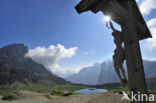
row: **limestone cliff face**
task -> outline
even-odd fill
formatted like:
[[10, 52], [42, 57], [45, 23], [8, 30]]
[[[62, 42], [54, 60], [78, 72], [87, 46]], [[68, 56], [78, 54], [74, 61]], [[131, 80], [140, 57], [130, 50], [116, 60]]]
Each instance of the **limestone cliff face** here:
[[[80, 83], [93, 85], [98, 84], [103, 84], [108, 83], [119, 82], [119, 79], [116, 73], [115, 74], [115, 70], [113, 66], [113, 61], [105, 61], [102, 63], [98, 65], [100, 66], [95, 66], [95, 65], [85, 68], [82, 69], [79, 73], [75, 74], [72, 75], [67, 77], [66, 80], [68, 80], [75, 83]], [[156, 78], [156, 61], [149, 61], [145, 60], [143, 61], [144, 65], [145, 73], [146, 78]], [[124, 64], [124, 68], [126, 69], [126, 64]], [[149, 80], [156, 80], [154, 79], [146, 79]], [[150, 83], [148, 80], [148, 84]]]
[[91, 85], [96, 85], [98, 82], [100, 72], [101, 68], [101, 64], [100, 63], [96, 63], [92, 66], [86, 67], [81, 70], [80, 71], [79, 73], [75, 74], [72, 75], [67, 77], [66, 80], [70, 81], [74, 83], [81, 83]]
[[2, 61], [6, 61], [8, 63], [12, 64], [17, 62], [20, 63], [24, 61], [25, 59], [24, 60], [25, 54], [28, 52], [28, 48], [23, 44], [11, 44], [13, 45], [9, 45], [2, 48], [0, 48], [0, 60]]
[[69, 83], [63, 79], [53, 74], [49, 71], [42, 65], [37, 63], [30, 58], [26, 57], [25, 56], [25, 55], [28, 51], [28, 47], [23, 44], [11, 44], [13, 45], [9, 45], [2, 48], [0, 48], [0, 85], [8, 85], [13, 84], [13, 83], [18, 81], [18, 82], [26, 84], [31, 84], [48, 85], [56, 85]]
[[92, 85], [103, 84], [108, 83], [119, 82], [119, 79], [116, 74], [113, 66], [113, 62], [111, 61], [104, 61], [106, 62], [98, 63], [97, 65], [97, 63], [92, 66], [88, 67], [82, 69], [79, 73], [75, 74], [72, 75], [67, 77], [66, 80], [70, 81], [74, 83], [80, 83]]
[[114, 68], [113, 63], [114, 62], [111, 61], [107, 62], [103, 62], [101, 65], [101, 69], [98, 81], [98, 84], [103, 84], [108, 83], [119, 82], [119, 78], [118, 78]]

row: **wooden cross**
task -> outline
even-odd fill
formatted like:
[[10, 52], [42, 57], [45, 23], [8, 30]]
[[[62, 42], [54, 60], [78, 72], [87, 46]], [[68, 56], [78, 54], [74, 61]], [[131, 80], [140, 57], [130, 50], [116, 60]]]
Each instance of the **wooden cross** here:
[[104, 15], [110, 15], [112, 20], [119, 24], [121, 26], [123, 34], [124, 43], [125, 51], [126, 61], [128, 72], [128, 85], [131, 92], [137, 93], [139, 92], [143, 94], [147, 94], [147, 89], [145, 77], [144, 70], [141, 53], [140, 49], [139, 40], [145, 39], [151, 37], [152, 37], [150, 32], [144, 20], [143, 16], [142, 16], [135, 0], [82, 0], [75, 8], [79, 14], [86, 11], [90, 11], [89, 10], [95, 13], [96, 13], [100, 11], [104, 13]]

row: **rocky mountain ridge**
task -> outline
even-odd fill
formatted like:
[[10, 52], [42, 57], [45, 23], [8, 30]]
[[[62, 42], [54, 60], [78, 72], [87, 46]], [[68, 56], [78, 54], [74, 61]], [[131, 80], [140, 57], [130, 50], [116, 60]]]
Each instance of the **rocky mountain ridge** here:
[[16, 82], [20, 82], [21, 83], [31, 85], [29, 84], [46, 85], [58, 85], [70, 83], [65, 80], [53, 74], [42, 65], [37, 63], [30, 58], [29, 57], [25, 57], [25, 55], [28, 51], [28, 47], [23, 44], [13, 44], [0, 48], [0, 85], [8, 85], [12, 84]]
[[[79, 73], [75, 74], [72, 75], [67, 77], [66, 80], [67, 80], [74, 83], [79, 83], [91, 85], [96, 85], [108, 83], [119, 82], [119, 78], [118, 78], [113, 65], [113, 61], [106, 61], [102, 62], [97, 68], [95, 65], [81, 69]], [[146, 78], [156, 78], [156, 61], [151, 61], [143, 60], [145, 74]], [[126, 71], [126, 64], [124, 64], [124, 67]], [[85, 75], [85, 76], [82, 75], [86, 74]], [[91, 81], [93, 82], [88, 82]], [[127, 76], [127, 73], [126, 74]], [[97, 75], [94, 75], [95, 74]]]

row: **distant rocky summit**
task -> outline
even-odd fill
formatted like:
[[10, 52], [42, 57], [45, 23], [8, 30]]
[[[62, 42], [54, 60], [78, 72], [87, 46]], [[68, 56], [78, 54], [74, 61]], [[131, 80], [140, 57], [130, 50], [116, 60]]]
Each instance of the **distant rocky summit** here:
[[0, 86], [7, 85], [13, 85], [21, 83], [21, 84], [25, 84], [32, 85], [30, 84], [45, 85], [50, 85], [48, 86], [55, 85], [60, 85], [70, 83], [65, 80], [53, 74], [42, 65], [37, 63], [30, 58], [29, 57], [25, 57], [25, 55], [28, 51], [28, 47], [23, 44], [14, 44], [10, 45], [0, 48]]
[[[86, 67], [80, 70], [80, 72], [67, 77], [66, 80], [68, 80], [74, 83], [80, 83], [92, 85], [97, 85], [97, 84], [99, 85], [107, 83], [110, 83], [119, 82], [119, 79], [116, 73], [113, 65], [113, 61], [109, 60], [111, 61], [105, 61], [101, 63], [100, 62], [97, 66], [97, 63], [92, 66]], [[156, 89], [156, 61], [151, 61], [143, 60], [145, 75], [147, 80], [147, 84], [149, 88], [153, 88], [155, 87]], [[125, 70], [126, 68], [126, 64], [124, 64]]]
[[70, 81], [74, 83], [78, 83], [79, 84], [80, 83], [90, 85], [94, 85], [98, 84], [99, 77], [101, 69], [101, 64], [100, 63], [96, 63], [92, 66], [86, 67], [81, 70], [80, 71], [80, 72], [67, 77], [66, 80]]

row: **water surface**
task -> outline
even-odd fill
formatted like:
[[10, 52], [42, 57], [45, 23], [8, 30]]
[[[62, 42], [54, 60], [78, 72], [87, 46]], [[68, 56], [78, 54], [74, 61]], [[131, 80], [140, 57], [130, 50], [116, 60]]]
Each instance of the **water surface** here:
[[102, 89], [90, 88], [86, 88], [88, 89], [83, 89], [75, 91], [76, 93], [87, 94], [96, 93], [107, 92], [107, 90], [106, 89]]

